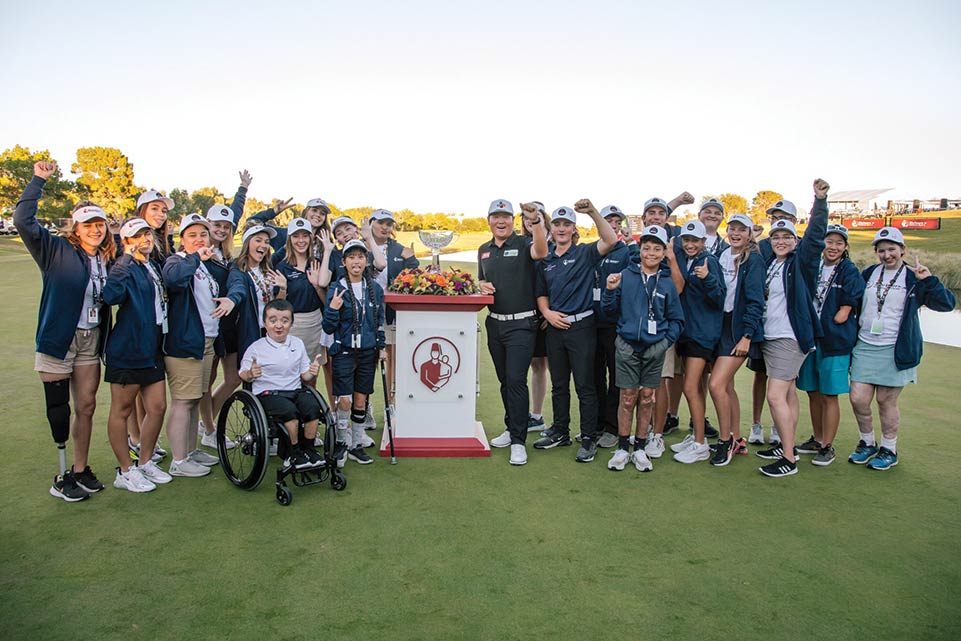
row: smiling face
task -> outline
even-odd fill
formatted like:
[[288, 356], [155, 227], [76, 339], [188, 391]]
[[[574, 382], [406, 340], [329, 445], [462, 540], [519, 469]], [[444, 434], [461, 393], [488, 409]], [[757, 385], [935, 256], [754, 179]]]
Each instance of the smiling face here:
[[640, 251], [643, 270], [647, 273], [655, 273], [659, 268], [665, 254], [666, 249], [664, 245], [658, 241], [654, 240], [644, 240], [641, 245]]
[[719, 208], [714, 206], [709, 206], [702, 209], [697, 217], [704, 225], [709, 235], [713, 235], [716, 234], [717, 229], [724, 217], [723, 214]]
[[617, 215], [610, 215], [606, 217], [605, 216], [605, 220], [611, 228], [615, 233], [619, 233], [621, 230], [621, 218]]
[[694, 257], [700, 254], [705, 249], [705, 239], [682, 235], [680, 239], [685, 254], [689, 257]]
[[362, 276], [363, 272], [367, 265], [367, 253], [359, 248], [352, 248], [348, 253], [343, 256], [343, 263], [350, 279], [353, 281], [359, 281]]
[[333, 234], [335, 239], [340, 246], [344, 246], [348, 241], [359, 237], [359, 230], [357, 226], [351, 223], [342, 223], [334, 230]]
[[573, 241], [573, 237], [576, 230], [576, 226], [568, 220], [558, 219], [553, 222], [552, 229], [552, 236], [554, 241], [557, 246], [565, 246], [569, 244]]
[[513, 216], [506, 213], [496, 213], [488, 216], [488, 222], [490, 230], [496, 240], [502, 241], [509, 237], [514, 232]]
[[643, 215], [643, 221], [645, 226], [649, 226], [653, 225], [662, 226], [667, 222], [668, 217], [668, 213], [663, 207], [655, 205], [648, 208]]
[[248, 238], [247, 245], [247, 254], [254, 264], [259, 265], [265, 258], [270, 248], [269, 237], [267, 232], [259, 232]]
[[770, 237], [773, 251], [777, 258], [783, 258], [796, 248], [797, 242], [796, 237], [788, 231], [780, 230], [776, 230]]
[[233, 228], [232, 224], [226, 221], [218, 221], [213, 223], [212, 223], [210, 235], [213, 242], [218, 244], [223, 242], [233, 234]]
[[122, 239], [122, 244], [125, 249], [132, 246], [139, 248], [138, 252], [138, 256], [141, 260], [145, 260], [153, 250], [155, 245], [153, 232], [149, 229], [142, 229], [137, 234], [132, 237]]
[[285, 341], [293, 322], [293, 316], [291, 312], [287, 310], [269, 309], [265, 312], [264, 325], [268, 336], [275, 341], [282, 343]]
[[311, 236], [309, 232], [305, 230], [293, 232], [289, 237], [291, 245], [297, 255], [306, 255], [309, 250], [311, 243]]
[[74, 231], [83, 249], [89, 253], [94, 253], [106, 236], [106, 220], [97, 218], [86, 222], [81, 222], [76, 224]]
[[752, 230], [739, 222], [733, 222], [728, 224], [727, 229], [727, 240], [735, 254], [739, 253], [747, 247], [752, 237]]
[[311, 225], [313, 229], [315, 229], [323, 225], [327, 218], [327, 211], [320, 207], [308, 207], [303, 211], [303, 216]]
[[825, 248], [823, 252], [823, 257], [825, 264], [830, 265], [836, 264], [842, 257], [844, 252], [847, 248], [847, 243], [842, 235], [835, 233], [830, 233], [825, 238]]
[[888, 269], [894, 269], [898, 267], [902, 260], [905, 253], [905, 248], [897, 243], [889, 241], [879, 241], [875, 247], [875, 251], [881, 264]]
[[144, 206], [141, 216], [145, 219], [152, 228], [159, 229], [163, 227], [167, 220], [167, 216], [168, 210], [164, 202], [159, 200], [150, 202]]
[[196, 224], [188, 226], [181, 235], [181, 242], [186, 253], [191, 254], [196, 253], [200, 248], [209, 246], [210, 242], [209, 233], [206, 227], [200, 224]]
[[392, 234], [394, 226], [394, 221], [389, 219], [383, 219], [381, 220], [376, 220], [371, 222], [371, 232], [376, 242], [380, 245], [385, 244]]

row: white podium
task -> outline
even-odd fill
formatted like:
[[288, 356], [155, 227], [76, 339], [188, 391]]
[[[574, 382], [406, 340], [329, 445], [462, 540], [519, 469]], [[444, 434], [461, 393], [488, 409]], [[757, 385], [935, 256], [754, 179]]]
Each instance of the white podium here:
[[[476, 420], [476, 399], [478, 380], [478, 352], [477, 311], [494, 301], [489, 295], [444, 296], [386, 293], [384, 302], [396, 311], [395, 382], [395, 412], [393, 419], [395, 454], [399, 457], [490, 457], [490, 447], [481, 423]], [[385, 428], [379, 455], [390, 456], [388, 436]]]

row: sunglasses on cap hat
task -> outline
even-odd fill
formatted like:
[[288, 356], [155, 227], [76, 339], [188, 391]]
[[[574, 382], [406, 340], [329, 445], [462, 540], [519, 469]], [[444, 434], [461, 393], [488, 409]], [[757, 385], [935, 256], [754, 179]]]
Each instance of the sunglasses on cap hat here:
[[847, 241], [848, 237], [848, 229], [844, 225], [838, 224], [829, 224], [826, 229], [825, 235], [833, 233], [843, 236]]

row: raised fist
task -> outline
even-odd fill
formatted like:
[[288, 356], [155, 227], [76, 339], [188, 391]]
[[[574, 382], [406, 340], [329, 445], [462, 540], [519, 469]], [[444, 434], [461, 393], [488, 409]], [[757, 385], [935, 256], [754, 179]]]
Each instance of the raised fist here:
[[606, 286], [608, 290], [615, 290], [620, 286], [622, 278], [622, 273], [613, 273], [608, 276], [606, 282]]
[[579, 213], [589, 215], [593, 217], [599, 215], [596, 209], [590, 199], [579, 199], [574, 205], [574, 210]]
[[819, 178], [814, 181], [813, 186], [816, 198], [821, 199], [826, 198], [830, 185], [824, 180]]
[[56, 162], [50, 161], [39, 161], [34, 164], [34, 171], [35, 175], [45, 180], [49, 179], [55, 172], [57, 168]]

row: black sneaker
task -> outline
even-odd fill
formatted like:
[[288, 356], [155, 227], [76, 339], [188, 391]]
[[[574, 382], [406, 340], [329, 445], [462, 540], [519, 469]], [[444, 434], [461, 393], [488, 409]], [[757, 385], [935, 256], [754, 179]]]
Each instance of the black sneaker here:
[[731, 461], [734, 453], [733, 442], [733, 438], [726, 441], [718, 441], [716, 448], [710, 462], [711, 465], [716, 466], [727, 466]]
[[325, 463], [324, 459], [316, 452], [312, 442], [308, 443], [304, 443], [302, 448], [305, 455], [310, 462], [312, 467], [322, 467]]
[[81, 473], [74, 473], [75, 480], [78, 486], [88, 493], [97, 493], [105, 487], [96, 477], [88, 465]]
[[560, 446], [570, 446], [572, 442], [569, 432], [562, 431], [552, 426], [541, 439], [535, 441], [534, 448], [539, 449], [551, 449]]
[[791, 462], [782, 457], [775, 462], [758, 468], [761, 473], [769, 477], [780, 477], [793, 475], [797, 473], [797, 467], [796, 462]]
[[835, 450], [831, 444], [828, 444], [820, 449], [818, 453], [812, 458], [811, 463], [818, 466], [828, 466], [835, 460], [836, 456]]
[[719, 437], [719, 432], [710, 422], [709, 418], [705, 417], [705, 438], [711, 439]]
[[[784, 453], [781, 445], [777, 445], [769, 449], [756, 451], [756, 455], [760, 458], [770, 460], [777, 460], [783, 458]], [[794, 449], [795, 458], [798, 456], [798, 450], [796, 446]]]
[[89, 493], [79, 486], [76, 481], [75, 474], [71, 471], [67, 471], [65, 474], [56, 476], [52, 485], [49, 490], [50, 494], [55, 497], [60, 498], [67, 502], [76, 502], [89, 498]]
[[527, 425], [528, 431], [544, 430], [545, 426], [543, 416], [539, 419], [535, 419], [532, 415], [529, 415]]
[[305, 451], [298, 449], [291, 453], [290, 457], [285, 462], [285, 466], [293, 466], [294, 469], [299, 470], [309, 469], [313, 466]]
[[363, 447], [358, 447], [348, 450], [347, 454], [348, 458], [362, 465], [370, 464], [374, 462], [372, 458], [367, 454]]
[[582, 439], [580, 447], [576, 455], [575, 460], [578, 462], [590, 462], [594, 460], [598, 446], [596, 441], [588, 436]]
[[802, 454], [818, 454], [821, 448], [821, 444], [812, 436], [800, 445], [796, 447], [796, 451]]
[[662, 434], [664, 437], [678, 430], [679, 426], [679, 417], [674, 415], [668, 414], [666, 418], [664, 428]]

